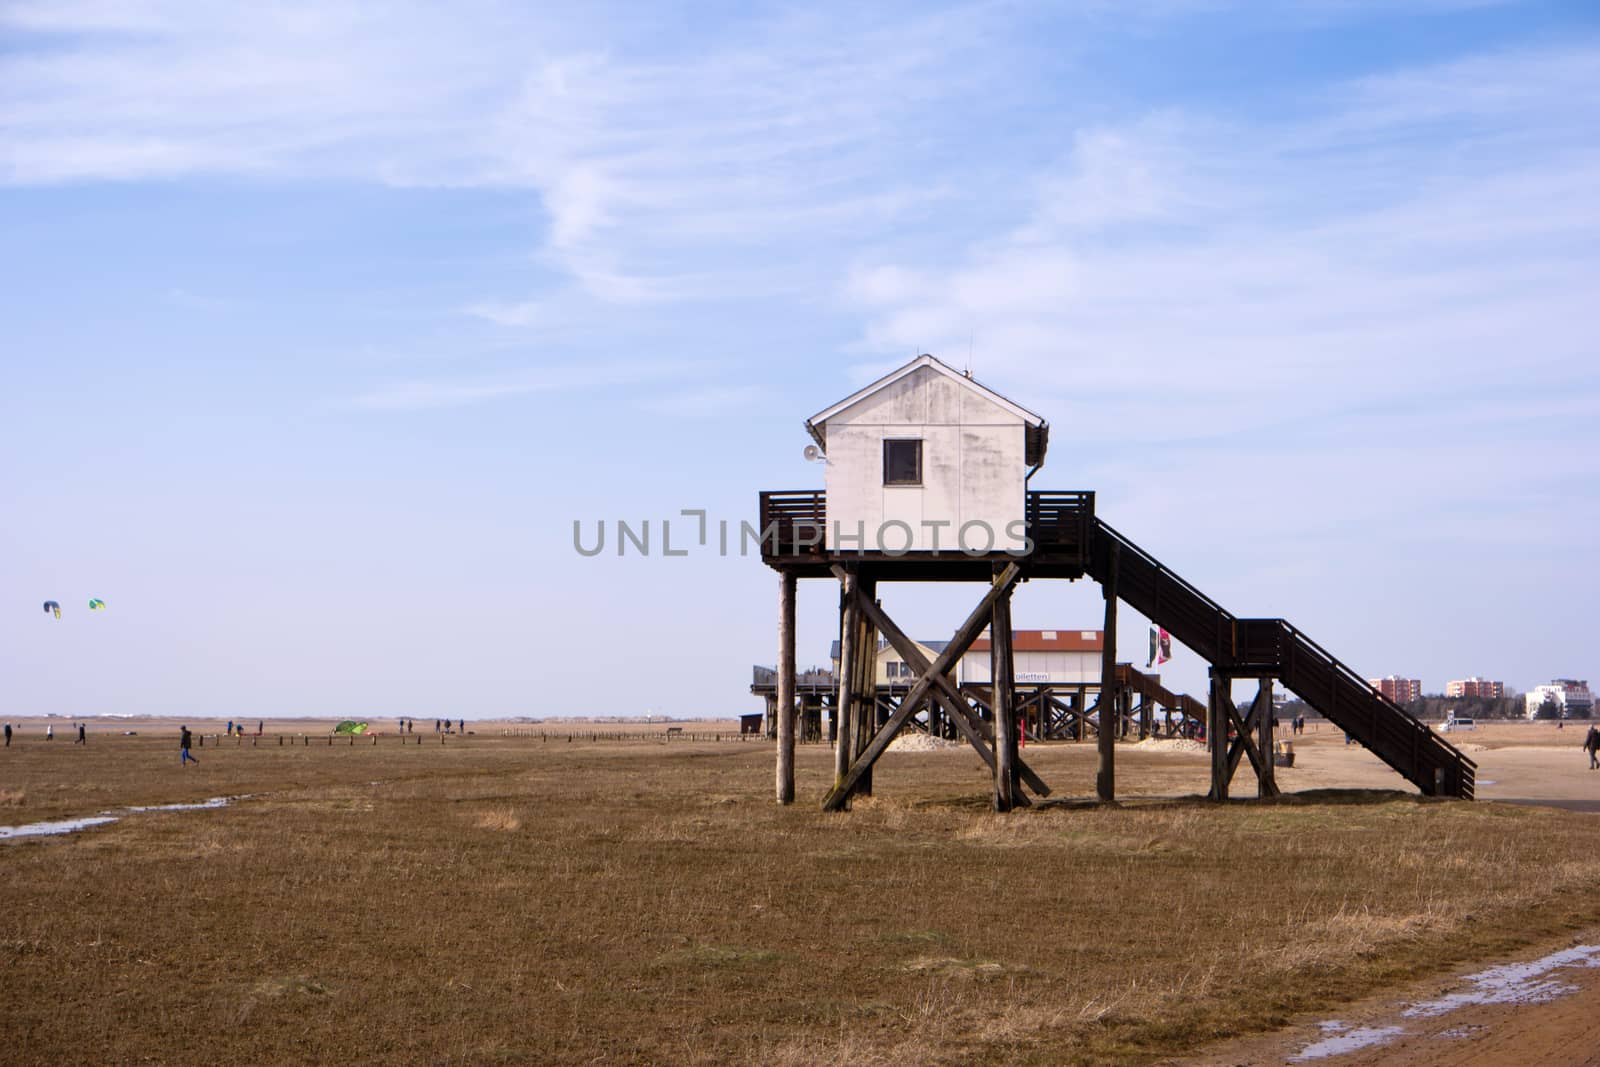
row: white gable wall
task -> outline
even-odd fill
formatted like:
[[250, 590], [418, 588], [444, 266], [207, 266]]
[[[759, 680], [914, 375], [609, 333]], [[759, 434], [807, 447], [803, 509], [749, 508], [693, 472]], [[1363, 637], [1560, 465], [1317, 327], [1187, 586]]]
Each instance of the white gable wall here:
[[[894, 552], [906, 546], [906, 530], [883, 526], [896, 519], [910, 527], [910, 551], [939, 549], [959, 552], [957, 532], [965, 522], [982, 521], [994, 532], [996, 551], [1023, 547], [1020, 520], [1024, 517], [1025, 427], [1022, 418], [964, 384], [923, 366], [828, 418], [824, 427], [828, 459], [826, 478], [829, 547], [850, 552], [857, 527], [865, 531], [865, 550], [877, 551], [880, 529], [885, 547]], [[884, 486], [883, 482], [883, 440], [896, 437], [922, 439], [922, 486]], [[987, 533], [976, 528], [968, 532], [969, 544], [980, 550], [987, 542]], [[948, 523], [935, 531], [925, 523]], [[1011, 537], [1006, 527], [1018, 522]], [[845, 535], [835, 544], [835, 530]]]

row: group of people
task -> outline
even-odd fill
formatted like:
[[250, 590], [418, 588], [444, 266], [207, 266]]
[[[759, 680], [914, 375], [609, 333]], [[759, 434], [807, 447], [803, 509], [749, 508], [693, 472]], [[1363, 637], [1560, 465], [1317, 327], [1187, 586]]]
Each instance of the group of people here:
[[[76, 735], [74, 744], [87, 744], [86, 729], [86, 724], [75, 723]], [[15, 728], [10, 722], [5, 722], [4, 727], [4, 746], [10, 748]], [[45, 740], [54, 741], [54, 726], [52, 722], [46, 725]]]
[[[457, 732], [465, 735], [465, 724], [464, 719], [457, 719], [453, 728], [451, 720], [445, 719], [435, 719], [435, 734]], [[415, 720], [402, 718], [398, 720], [399, 732], [403, 734], [414, 733]]]
[[[246, 728], [243, 722], [236, 723], [230, 719], [227, 724], [227, 736], [232, 737], [236, 735], [241, 737], [245, 736]], [[264, 721], [258, 721], [256, 736], [262, 735], [264, 728]]]

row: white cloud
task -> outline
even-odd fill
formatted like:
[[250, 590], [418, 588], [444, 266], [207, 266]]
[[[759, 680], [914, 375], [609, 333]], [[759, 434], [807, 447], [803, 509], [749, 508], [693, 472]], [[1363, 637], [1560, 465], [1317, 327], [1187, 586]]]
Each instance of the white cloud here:
[[[1332, 96], [1332, 110], [1294, 123], [1246, 123], [1165, 116], [1080, 138], [1061, 173], [1043, 175], [1031, 216], [937, 269], [890, 258], [860, 263], [842, 291], [868, 318], [857, 349], [867, 355], [923, 350], [975, 354], [976, 372], [1062, 393], [1137, 391], [1140, 405], [1159, 421], [1206, 397], [1213, 415], [1250, 422], [1266, 403], [1326, 408], [1376, 388], [1412, 396], [1433, 387], [1447, 372], [1481, 380], [1520, 376], [1532, 367], [1579, 369], [1593, 353], [1586, 311], [1598, 279], [1591, 243], [1600, 232], [1600, 159], [1585, 132], [1600, 122], [1593, 95], [1570, 95], [1576, 72], [1592, 69], [1600, 50], [1518, 54], [1359, 84]], [[1383, 87], [1411, 107], [1418, 84], [1433, 86], [1425, 112], [1447, 128], [1426, 139], [1388, 137], [1370, 116], [1391, 113]], [[1518, 101], [1488, 125], [1482, 125], [1483, 99]], [[1471, 84], [1455, 112], [1447, 109], [1456, 79]], [[1361, 144], [1350, 141], [1355, 115], [1368, 116]], [[1395, 103], [1395, 121], [1405, 127], [1411, 113]]]
[[165, 179], [206, 175], [382, 181], [400, 185], [512, 187], [536, 192], [549, 218], [541, 253], [591, 297], [614, 303], [643, 303], [722, 294], [745, 278], [770, 286], [774, 267], [761, 256], [777, 240], [819, 241], [879, 226], [927, 197], [934, 184], [910, 169], [885, 184], [892, 159], [912, 156], [920, 108], [969, 88], [962, 60], [982, 54], [984, 19], [962, 11], [857, 18], [846, 34], [824, 17], [800, 13], [732, 22], [713, 34], [660, 25], [661, 51], [622, 47], [623, 30], [651, 17], [581, 19], [485, 0], [444, 8], [409, 3], [377, 9], [348, 2], [237, 8], [176, 1], [121, 5], [65, 0], [57, 5], [13, 5], [0, 14], [14, 46], [0, 55], [0, 182], [14, 184]]

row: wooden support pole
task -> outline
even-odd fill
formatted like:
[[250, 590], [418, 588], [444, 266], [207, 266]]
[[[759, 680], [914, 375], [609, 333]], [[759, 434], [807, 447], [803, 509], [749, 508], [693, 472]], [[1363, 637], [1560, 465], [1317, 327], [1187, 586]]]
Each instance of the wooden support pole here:
[[1211, 668], [1208, 701], [1207, 738], [1211, 753], [1212, 780], [1209, 798], [1215, 801], [1224, 801], [1228, 799], [1228, 787], [1231, 774], [1228, 758], [1228, 716], [1225, 710], [1231, 702], [1230, 681], [1224, 673]]
[[786, 570], [780, 574], [779, 605], [779, 646], [776, 693], [777, 735], [776, 800], [781, 806], [792, 803], [795, 796], [795, 692], [796, 670], [795, 636], [797, 579], [794, 573]]
[[1258, 787], [1258, 797], [1269, 797], [1279, 795], [1275, 780], [1272, 690], [1274, 681], [1269, 677], [1260, 680], [1255, 702], [1255, 711], [1257, 734], [1256, 746], [1260, 754], [1260, 761], [1257, 767]]
[[[847, 568], [840, 577], [841, 592], [840, 655], [836, 695], [835, 792], [840, 789], [851, 766], [853, 754], [854, 689], [857, 653], [855, 646], [859, 633], [859, 608], [855, 594], [856, 576], [853, 570]], [[847, 793], [842, 799], [841, 807], [847, 807], [849, 798]]]
[[[859, 619], [860, 631], [857, 642], [856, 693], [854, 703], [856, 715], [852, 738], [853, 746], [852, 759], [858, 759], [878, 729], [877, 665], [878, 629], [865, 607], [875, 604], [876, 580], [869, 574], [858, 574], [856, 594], [861, 608]], [[871, 796], [873, 789], [872, 769], [869, 765], [860, 777], [855, 791], [858, 795]]]
[[1100, 697], [1099, 704], [1097, 794], [1099, 801], [1108, 802], [1115, 800], [1115, 743], [1119, 706], [1116, 681], [1116, 631], [1118, 592], [1117, 587], [1120, 547], [1113, 541], [1108, 575], [1104, 585], [1105, 611]]
[[1018, 745], [1013, 678], [1014, 667], [1010, 607], [1010, 590], [995, 599], [991, 612], [990, 640], [992, 696], [991, 707], [995, 731], [995, 762], [993, 805], [996, 812], [1009, 812], [1014, 806], [1017, 792], [1016, 767]]

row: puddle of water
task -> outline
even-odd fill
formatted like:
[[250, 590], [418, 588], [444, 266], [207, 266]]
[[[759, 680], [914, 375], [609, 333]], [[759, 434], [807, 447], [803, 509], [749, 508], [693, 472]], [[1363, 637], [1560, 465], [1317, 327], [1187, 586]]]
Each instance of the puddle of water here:
[[[1433, 1019], [1466, 1007], [1543, 1003], [1577, 991], [1578, 987], [1555, 976], [1554, 972], [1567, 968], [1600, 968], [1600, 945], [1585, 945], [1559, 951], [1537, 960], [1494, 967], [1465, 977], [1466, 988], [1426, 1001], [1410, 1004], [1399, 1012], [1403, 1019]], [[1407, 1031], [1399, 1025], [1354, 1027], [1337, 1019], [1319, 1024], [1324, 1037], [1288, 1059], [1291, 1064], [1341, 1055], [1388, 1042]], [[1440, 1032], [1439, 1038], [1466, 1038], [1481, 1027], [1469, 1023]]]
[[1384, 1043], [1406, 1032], [1400, 1026], [1370, 1027], [1351, 1027], [1337, 1020], [1321, 1023], [1320, 1027], [1326, 1036], [1321, 1040], [1305, 1047], [1297, 1054], [1289, 1058], [1289, 1063], [1298, 1063], [1345, 1054]]
[[117, 821], [128, 815], [140, 813], [212, 809], [224, 807], [237, 800], [249, 799], [250, 794], [234, 797], [214, 797], [202, 802], [128, 807], [116, 812], [104, 812], [95, 816], [35, 823], [11, 827], [0, 827], [0, 840], [15, 838], [66, 834]]
[[117, 817], [109, 815], [33, 823], [11, 827], [0, 827], [0, 839], [37, 836], [45, 836], [72, 833], [86, 828], [117, 821]]
[[1538, 960], [1492, 968], [1466, 977], [1469, 988], [1407, 1007], [1400, 1014], [1407, 1018], [1434, 1018], [1465, 1007], [1505, 1004], [1528, 1004], [1543, 1003], [1576, 991], [1577, 987], [1552, 975], [1555, 971], [1570, 967], [1600, 967], [1600, 946], [1580, 946], [1557, 952]]
[[130, 807], [125, 810], [131, 813], [136, 813], [160, 811], [179, 811], [211, 809], [225, 807], [234, 800], [245, 798], [215, 797], [202, 802]]

